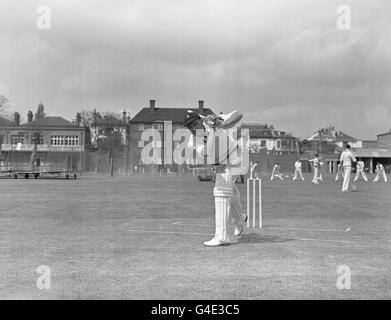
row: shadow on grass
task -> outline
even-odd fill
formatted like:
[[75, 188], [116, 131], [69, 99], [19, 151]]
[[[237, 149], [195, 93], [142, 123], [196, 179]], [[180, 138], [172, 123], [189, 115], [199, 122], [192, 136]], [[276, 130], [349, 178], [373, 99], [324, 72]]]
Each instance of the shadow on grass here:
[[282, 242], [286, 242], [295, 240], [296, 239], [284, 238], [278, 236], [262, 235], [255, 233], [251, 233], [249, 234], [244, 234], [238, 239], [238, 243], [265, 243], [270, 242], [275, 243]]

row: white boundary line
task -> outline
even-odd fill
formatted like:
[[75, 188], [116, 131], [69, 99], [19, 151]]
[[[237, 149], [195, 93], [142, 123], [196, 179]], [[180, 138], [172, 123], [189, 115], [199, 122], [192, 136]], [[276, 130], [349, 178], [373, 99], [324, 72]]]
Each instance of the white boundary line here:
[[[126, 231], [133, 232], [147, 233], [164, 234], [173, 234], [194, 235], [198, 235], [213, 236], [212, 232], [208, 234], [202, 233], [194, 233], [190, 232], [174, 231], [169, 230], [165, 231], [161, 230], [152, 230], [132, 229], [126, 229]], [[302, 238], [282, 237], [279, 238], [282, 239], [289, 240], [310, 241], [314, 241], [344, 243], [352, 243], [355, 241], [343, 240], [323, 239]], [[268, 235], [265, 235], [265, 236], [267, 240]]]
[[[280, 230], [278, 229], [285, 230], [302, 230], [315, 231], [334, 232], [348, 232], [352, 229], [350, 228], [348, 228], [344, 230], [340, 229], [324, 229], [308, 228], [304, 228], [276, 227], [264, 227], [261, 229], [275, 229]], [[173, 225], [188, 226], [210, 227], [213, 227], [213, 224], [209, 225], [197, 224], [189, 224], [183, 223], [180, 221], [176, 221], [178, 222], [173, 223]]]

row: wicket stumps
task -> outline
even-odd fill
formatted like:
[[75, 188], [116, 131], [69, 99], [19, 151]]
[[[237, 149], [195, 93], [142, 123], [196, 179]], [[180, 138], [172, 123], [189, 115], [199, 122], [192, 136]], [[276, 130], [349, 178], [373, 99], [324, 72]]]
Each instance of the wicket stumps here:
[[[247, 179], [247, 227], [249, 227], [252, 220], [252, 227], [255, 228], [256, 226], [257, 206], [259, 211], [258, 212], [259, 228], [262, 228], [262, 186], [261, 179]], [[256, 192], [258, 183], [258, 193]], [[258, 207], [257, 204], [257, 197], [258, 199]], [[252, 205], [252, 210], [251, 209], [251, 203]], [[252, 197], [252, 202], [251, 200]]]

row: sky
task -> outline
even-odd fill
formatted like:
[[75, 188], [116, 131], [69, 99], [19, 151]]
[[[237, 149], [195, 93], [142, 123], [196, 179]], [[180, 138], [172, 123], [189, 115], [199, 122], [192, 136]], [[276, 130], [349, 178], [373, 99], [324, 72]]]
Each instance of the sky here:
[[[39, 102], [43, 102], [48, 115], [60, 115], [71, 121], [80, 110], [92, 110], [120, 112], [124, 109], [133, 116], [143, 107], [148, 107], [150, 99], [155, 99], [157, 107], [197, 107], [197, 101], [201, 100], [216, 113], [238, 110], [244, 114], [243, 122], [273, 124], [276, 129], [289, 132], [298, 137], [309, 136], [318, 129], [331, 125], [359, 139], [376, 139], [376, 134], [388, 131], [391, 125], [391, 0], [272, 0], [109, 0], [56, 0], [0, 0], [0, 95], [6, 96], [10, 102], [9, 112], [18, 111], [25, 122], [28, 109], [35, 112]], [[43, 14], [36, 9], [41, 5], [47, 5], [50, 10], [51, 29], [39, 29], [36, 22]], [[350, 7], [350, 29], [339, 29], [336, 24], [342, 13], [336, 10], [342, 4]]]

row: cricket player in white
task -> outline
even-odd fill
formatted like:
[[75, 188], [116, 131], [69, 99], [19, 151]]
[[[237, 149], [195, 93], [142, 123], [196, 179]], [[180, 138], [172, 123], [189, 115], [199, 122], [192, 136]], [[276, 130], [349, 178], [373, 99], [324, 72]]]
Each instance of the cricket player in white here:
[[300, 160], [298, 159], [295, 163], [295, 170], [293, 178], [293, 182], [294, 181], [298, 178], [299, 175], [302, 181], [304, 181], [305, 180], [302, 173], [302, 164]]
[[309, 160], [309, 161], [313, 163], [314, 171], [314, 175], [312, 181], [312, 183], [317, 184], [319, 184], [318, 180], [319, 178], [319, 170], [320, 164], [319, 155], [317, 154], [316, 153], [314, 158]]
[[324, 162], [323, 162], [321, 157], [319, 157], [319, 165], [318, 180], [319, 180], [323, 182], [322, 171], [322, 167], [324, 166]]
[[376, 175], [374, 180], [372, 181], [374, 182], [378, 182], [380, 178], [380, 176], [382, 176], [384, 180], [384, 182], [388, 182], [385, 170], [383, 166], [380, 162], [378, 162], [375, 169]]
[[271, 181], [276, 177], [281, 178], [279, 179], [284, 180], [281, 173], [280, 172], [280, 164], [278, 163], [276, 163], [273, 168], [271, 176]]
[[350, 150], [350, 145], [346, 143], [345, 149], [342, 153], [340, 159], [340, 166], [342, 165], [343, 168], [344, 178], [342, 186], [342, 192], [347, 192], [349, 191], [350, 173], [351, 175], [352, 163], [356, 162], [356, 158]]
[[250, 162], [250, 175], [249, 179], [259, 179], [258, 172], [256, 170], [257, 165], [258, 167], [258, 162]]
[[337, 171], [335, 179], [335, 181], [338, 181], [340, 176], [344, 177], [343, 172], [341, 169], [339, 164], [338, 163]]
[[368, 180], [365, 173], [364, 168], [365, 170], [365, 166], [364, 162], [360, 159], [358, 159], [359, 161], [357, 162], [356, 169], [356, 173], [355, 177], [353, 181], [356, 182], [361, 174], [363, 178], [367, 183], [368, 181]]
[[[248, 163], [244, 164], [235, 165], [231, 163], [225, 165], [223, 170], [221, 166], [216, 168], [216, 178], [215, 187], [213, 191], [215, 199], [215, 235], [211, 240], [204, 242], [204, 245], [212, 247], [229, 244], [230, 240], [228, 236], [227, 224], [230, 217], [235, 228], [234, 233], [237, 237], [242, 233], [244, 224], [247, 219], [246, 215], [241, 213], [240, 195], [236, 183], [238, 176], [248, 174]], [[189, 139], [189, 147], [196, 150], [201, 157], [211, 154], [210, 148], [214, 148], [214, 140], [216, 135], [220, 133], [226, 134], [228, 138], [228, 153], [224, 156], [232, 158], [234, 149], [240, 147], [243, 154], [248, 148], [247, 143], [245, 146], [242, 139], [242, 145], [231, 136], [227, 129], [239, 128], [242, 115], [236, 111], [226, 114], [203, 116], [190, 111], [185, 118], [184, 126], [190, 130], [194, 136], [199, 129], [205, 129], [205, 142], [211, 142], [209, 143], [193, 146], [193, 139]]]

